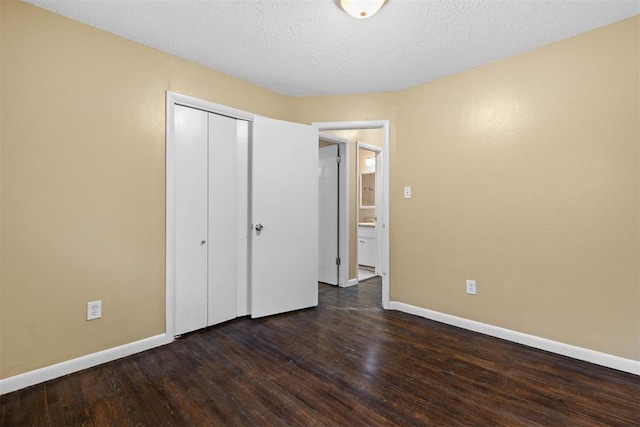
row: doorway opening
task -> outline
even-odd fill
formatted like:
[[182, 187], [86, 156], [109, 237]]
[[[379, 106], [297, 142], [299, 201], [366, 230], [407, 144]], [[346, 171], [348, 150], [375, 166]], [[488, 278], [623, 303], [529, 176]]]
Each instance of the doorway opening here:
[[379, 226], [376, 213], [381, 207], [376, 205], [382, 198], [381, 171], [379, 167], [382, 157], [382, 151], [381, 147], [373, 145], [360, 141], [356, 141], [357, 162], [356, 160], [357, 198], [357, 269], [358, 281], [366, 280], [380, 275], [381, 241], [377, 239], [376, 230]]
[[[384, 309], [389, 309], [389, 228], [388, 224], [389, 212], [389, 120], [380, 120], [379, 121], [341, 122], [317, 122], [311, 123], [322, 132], [341, 131], [381, 130], [381, 147], [376, 147], [380, 151], [376, 155], [376, 168], [379, 172], [376, 177], [376, 187], [380, 193], [376, 195], [375, 225], [374, 230], [377, 247], [376, 251], [378, 256], [376, 273], [381, 277], [382, 287], [382, 305]], [[340, 235], [340, 247], [345, 249], [345, 253], [350, 267], [353, 266], [353, 272], [349, 276], [348, 286], [357, 284], [357, 244], [358, 216], [356, 212], [358, 204], [351, 213], [347, 208], [347, 214], [351, 218], [345, 222]], [[357, 183], [352, 190], [357, 194]], [[354, 158], [358, 154], [354, 147]], [[343, 257], [342, 261], [343, 267], [346, 261]], [[345, 211], [344, 206], [340, 212]], [[350, 147], [347, 151], [352, 151]]]

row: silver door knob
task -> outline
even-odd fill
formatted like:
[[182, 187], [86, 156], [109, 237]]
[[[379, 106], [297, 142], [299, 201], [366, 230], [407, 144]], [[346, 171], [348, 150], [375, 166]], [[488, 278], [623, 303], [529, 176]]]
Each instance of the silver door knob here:
[[256, 231], [260, 232], [261, 230], [262, 232], [263, 226], [262, 224], [261, 224], [257, 224], [255, 227]]

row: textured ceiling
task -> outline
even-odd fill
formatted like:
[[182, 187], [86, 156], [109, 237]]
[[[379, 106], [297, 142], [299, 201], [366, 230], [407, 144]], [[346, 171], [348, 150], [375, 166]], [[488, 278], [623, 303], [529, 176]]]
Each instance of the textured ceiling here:
[[516, 54], [629, 17], [640, 14], [640, 0], [389, 0], [377, 15], [365, 20], [354, 19], [338, 8], [333, 0], [26, 0], [31, 3], [57, 13], [290, 96], [396, 91]]

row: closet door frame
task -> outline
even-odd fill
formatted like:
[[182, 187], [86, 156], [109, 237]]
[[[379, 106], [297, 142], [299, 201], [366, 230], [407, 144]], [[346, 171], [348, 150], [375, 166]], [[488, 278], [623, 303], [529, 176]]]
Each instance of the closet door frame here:
[[[167, 342], [172, 342], [175, 335], [175, 315], [176, 311], [175, 302], [175, 221], [175, 167], [174, 163], [175, 153], [174, 128], [174, 105], [179, 105], [250, 122], [253, 122], [254, 114], [222, 105], [205, 101], [173, 92], [166, 91], [166, 127], [165, 168], [166, 172], [165, 179], [165, 192], [166, 196], [165, 205], [166, 216], [165, 221], [165, 233], [166, 237], [165, 256], [166, 269], [165, 288], [166, 292], [165, 301], [165, 334]], [[248, 260], [248, 244], [246, 237], [242, 238], [242, 234], [239, 229], [238, 238], [238, 249], [246, 248]], [[246, 269], [250, 268], [247, 263]]]

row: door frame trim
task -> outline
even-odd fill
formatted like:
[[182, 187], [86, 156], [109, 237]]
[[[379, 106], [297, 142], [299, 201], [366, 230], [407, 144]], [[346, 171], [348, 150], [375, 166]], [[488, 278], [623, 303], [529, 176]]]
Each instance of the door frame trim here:
[[[360, 178], [361, 174], [359, 159], [359, 151], [361, 148], [369, 151], [375, 152], [375, 158], [376, 162], [375, 167], [375, 183], [376, 187], [375, 192], [375, 200], [382, 200], [382, 170], [380, 165], [384, 163], [384, 155], [383, 148], [359, 141], [356, 141], [356, 171], [357, 177]], [[383, 241], [382, 231], [381, 227], [375, 227], [376, 243], [376, 257], [375, 274], [380, 275], [382, 270], [381, 266], [381, 262], [383, 254], [381, 242]], [[356, 185], [356, 200], [360, 201], [362, 197], [360, 193], [360, 185]], [[357, 246], [356, 248], [357, 260], [357, 266], [360, 259], [360, 254]], [[362, 209], [358, 205], [358, 210]], [[376, 210], [376, 218], [377, 216], [377, 208]]]
[[325, 122], [313, 122], [312, 125], [318, 127], [319, 131], [345, 130], [364, 129], [383, 129], [382, 166], [382, 218], [381, 222], [382, 226], [382, 261], [381, 265], [382, 291], [382, 305], [384, 309], [389, 309], [389, 289], [390, 285], [389, 280], [389, 200], [390, 190], [389, 183], [390, 167], [389, 169], [390, 159], [389, 155], [390, 149], [390, 120], [376, 120], [372, 121], [347, 121]]
[[319, 140], [335, 143], [339, 149], [339, 155], [342, 157], [339, 178], [340, 182], [339, 186], [340, 198], [339, 218], [338, 219], [340, 232], [339, 241], [339, 250], [338, 255], [341, 260], [341, 265], [338, 283], [338, 287], [348, 287], [357, 283], [350, 283], [349, 276], [349, 179], [349, 151], [348, 146], [349, 140], [341, 137], [319, 132]]
[[191, 97], [170, 91], [166, 91], [165, 102], [166, 107], [165, 124], [165, 257], [165, 335], [167, 343], [174, 341], [175, 323], [175, 199], [175, 170], [174, 166], [175, 154], [174, 127], [174, 106], [178, 105], [201, 110], [211, 113], [242, 120], [252, 123], [254, 119], [254, 114], [237, 109]]

